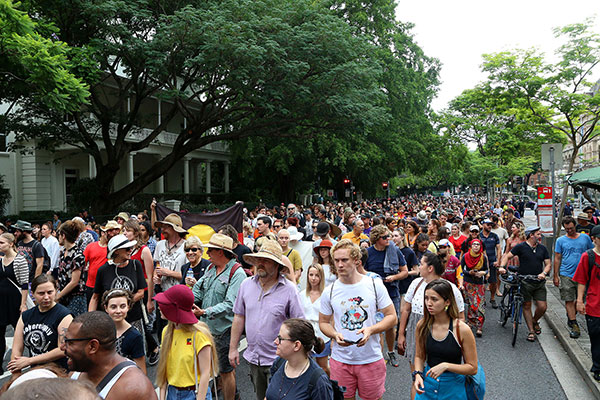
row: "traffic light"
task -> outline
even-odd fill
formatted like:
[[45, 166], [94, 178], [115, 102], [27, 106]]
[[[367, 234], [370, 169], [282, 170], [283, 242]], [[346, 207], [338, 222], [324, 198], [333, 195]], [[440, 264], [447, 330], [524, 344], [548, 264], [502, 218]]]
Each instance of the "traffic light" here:
[[385, 190], [389, 189], [388, 188], [388, 182], [383, 182], [382, 184], [382, 188]]
[[350, 185], [350, 179], [346, 178], [344, 178], [343, 183], [345, 188], [348, 188]]

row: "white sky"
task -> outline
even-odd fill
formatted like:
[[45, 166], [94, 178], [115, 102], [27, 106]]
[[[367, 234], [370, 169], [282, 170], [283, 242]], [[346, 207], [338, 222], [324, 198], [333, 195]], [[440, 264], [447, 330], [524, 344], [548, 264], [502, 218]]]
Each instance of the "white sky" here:
[[[413, 33], [416, 41], [428, 56], [435, 57], [442, 62], [440, 91], [432, 104], [434, 110], [438, 111], [446, 107], [448, 102], [465, 90], [473, 87], [486, 77], [480, 70], [483, 54], [515, 49], [536, 47], [551, 56], [559, 45], [552, 32], [552, 28], [581, 22], [587, 18], [596, 15], [600, 10], [598, 0], [507, 0], [501, 1], [477, 0], [398, 0], [399, 4], [396, 11], [397, 18], [401, 21], [414, 23]], [[600, 18], [595, 18], [595, 32], [600, 33]]]

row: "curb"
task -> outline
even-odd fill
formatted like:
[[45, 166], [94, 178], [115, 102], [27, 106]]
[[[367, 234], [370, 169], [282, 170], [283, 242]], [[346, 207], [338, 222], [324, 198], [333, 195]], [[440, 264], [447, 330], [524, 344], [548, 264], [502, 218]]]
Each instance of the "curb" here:
[[569, 335], [563, 320], [557, 313], [557, 309], [556, 304], [560, 305], [560, 309], [564, 315], [564, 307], [558, 300], [554, 294], [548, 291], [548, 308], [544, 316], [544, 318], [576, 367], [585, 382], [595, 397], [600, 399], [600, 384], [594, 380], [589, 370], [592, 364], [592, 358], [585, 352], [581, 346], [581, 342], [589, 341], [589, 335], [582, 329], [581, 335], [579, 339], [572, 339]]

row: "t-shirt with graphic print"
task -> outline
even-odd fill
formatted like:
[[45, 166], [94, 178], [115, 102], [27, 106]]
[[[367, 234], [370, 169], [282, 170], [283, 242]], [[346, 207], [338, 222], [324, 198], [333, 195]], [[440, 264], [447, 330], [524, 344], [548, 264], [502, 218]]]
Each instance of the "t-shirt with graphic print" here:
[[[123, 267], [117, 267], [114, 263], [108, 262], [103, 265], [98, 269], [94, 290], [94, 294], [97, 294], [101, 297], [105, 291], [112, 289], [122, 289], [130, 291], [134, 294], [141, 289], [145, 289], [147, 285], [141, 265], [138, 260], [129, 260], [128, 264]], [[129, 322], [137, 321], [142, 318], [141, 302], [138, 301], [133, 304], [132, 308], [128, 313], [126, 320]]]
[[[321, 299], [321, 307], [320, 312], [325, 315], [333, 315], [334, 324], [336, 331], [341, 333], [345, 339], [356, 341], [362, 339], [363, 335], [355, 333], [360, 329], [374, 325], [376, 321], [375, 316], [376, 312], [392, 304], [387, 290], [380, 279], [376, 279], [366, 276], [362, 276], [361, 280], [354, 284], [345, 284], [338, 280], [324, 290]], [[379, 335], [372, 335], [363, 347], [353, 346], [342, 347], [332, 340], [332, 359], [343, 363], [355, 365], [372, 363], [383, 358]]]
[[[58, 347], [58, 339], [59, 335], [58, 328], [63, 319], [72, 313], [66, 307], [60, 304], [56, 304], [49, 311], [41, 312], [38, 307], [34, 307], [22, 313], [23, 329], [23, 341], [25, 346], [29, 351], [31, 357], [44, 354]], [[66, 368], [66, 358], [62, 358], [54, 361]]]
[[[169, 247], [167, 240], [162, 240], [157, 243], [153, 256], [155, 262], [160, 263], [160, 267], [172, 271], [181, 272], [182, 266], [188, 262], [187, 258], [184, 251], [184, 241], [181, 241], [173, 247]], [[163, 292], [171, 287], [180, 283], [180, 280], [172, 277], [162, 276], [160, 286]]]

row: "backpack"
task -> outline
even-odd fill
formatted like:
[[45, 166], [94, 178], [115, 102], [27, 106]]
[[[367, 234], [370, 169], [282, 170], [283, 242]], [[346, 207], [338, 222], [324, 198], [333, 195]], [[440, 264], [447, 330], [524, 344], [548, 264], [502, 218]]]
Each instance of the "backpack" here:
[[595, 253], [593, 249], [587, 249], [586, 253], [588, 257], [588, 280], [586, 284], [586, 289], [585, 287], [586, 293], [587, 293], [589, 285], [590, 285], [592, 274], [592, 270], [596, 267], [600, 268], [600, 264], [596, 263], [595, 257]]
[[[307, 392], [311, 395], [313, 389], [319, 379], [322, 375], [326, 376], [332, 387], [333, 391], [333, 400], [344, 400], [344, 393], [346, 392], [346, 388], [339, 385], [336, 380], [331, 380], [324, 370], [319, 367], [312, 372], [309, 383], [307, 388]], [[271, 368], [271, 375], [273, 375], [283, 364], [285, 360], [282, 358], [278, 358], [275, 362]]]

